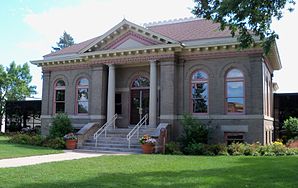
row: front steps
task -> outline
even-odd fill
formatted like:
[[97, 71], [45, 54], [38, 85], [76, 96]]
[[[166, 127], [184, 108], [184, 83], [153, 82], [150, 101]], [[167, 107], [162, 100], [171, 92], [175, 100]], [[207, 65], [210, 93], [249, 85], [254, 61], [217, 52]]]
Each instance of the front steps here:
[[[112, 129], [107, 131], [106, 138], [103, 132], [98, 138], [97, 145], [97, 147], [95, 147], [96, 142], [93, 138], [93, 135], [83, 143], [82, 147], [77, 148], [80, 151], [88, 151], [99, 152], [112, 153], [116, 152], [131, 153], [142, 153], [141, 146], [139, 142], [139, 138], [137, 138], [137, 134], [136, 134], [131, 138], [131, 142], [130, 149], [128, 147], [128, 142], [126, 137], [128, 133], [133, 129], [131, 128], [115, 128], [117, 129]], [[141, 128], [140, 130], [139, 137], [143, 136], [145, 134], [149, 134], [155, 130], [155, 128]]]

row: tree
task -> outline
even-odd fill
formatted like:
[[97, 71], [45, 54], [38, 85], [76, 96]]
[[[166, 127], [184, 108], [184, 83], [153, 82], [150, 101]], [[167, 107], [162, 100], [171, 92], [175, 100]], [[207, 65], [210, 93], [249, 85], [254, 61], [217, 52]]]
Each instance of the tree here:
[[[17, 65], [13, 62], [5, 69], [1, 64], [0, 67], [0, 120], [2, 120], [4, 114], [5, 102], [9, 100], [23, 100], [31, 95], [36, 93], [35, 88], [36, 90], [36, 86], [31, 86], [29, 85], [32, 80], [32, 76], [30, 75], [30, 71], [29, 66], [26, 62], [23, 66], [19, 65]], [[0, 125], [2, 125], [2, 121], [0, 121]]]
[[74, 40], [73, 37], [70, 37], [72, 36], [64, 31], [63, 35], [59, 38], [59, 42], [55, 43], [57, 44], [57, 47], [53, 47], [51, 48], [55, 51], [58, 51], [62, 49], [70, 46], [74, 44]]
[[271, 29], [272, 18], [274, 17], [278, 19], [278, 20], [282, 18], [283, 14], [283, 11], [287, 6], [289, 11], [293, 11], [293, 7], [290, 7], [295, 5], [295, 0], [195, 0], [195, 6], [192, 11], [193, 14], [199, 17], [214, 21], [215, 22], [220, 23], [221, 27], [219, 28], [222, 30], [229, 28], [233, 37], [236, 35], [237, 39], [240, 43], [240, 48], [248, 48], [255, 43], [255, 39], [252, 35], [252, 33], [259, 38], [264, 49], [265, 53], [268, 53], [272, 44], [278, 37], [274, 30]]

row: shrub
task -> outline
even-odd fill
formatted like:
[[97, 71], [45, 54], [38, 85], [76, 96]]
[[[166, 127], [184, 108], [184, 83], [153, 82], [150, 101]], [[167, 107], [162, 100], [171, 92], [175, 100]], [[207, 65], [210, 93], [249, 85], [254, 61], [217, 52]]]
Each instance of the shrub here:
[[207, 155], [229, 155], [227, 151], [227, 146], [224, 144], [215, 144], [213, 145], [205, 145], [205, 152], [203, 152]]
[[34, 145], [38, 146], [42, 146], [42, 145], [44, 138], [42, 136], [38, 135], [21, 134], [16, 134], [12, 136], [11, 136], [9, 140], [10, 143], [21, 144]]
[[287, 137], [287, 139], [290, 139], [296, 137], [294, 136], [298, 136], [298, 118], [289, 117], [288, 119], [284, 121], [284, 127], [286, 131]]
[[73, 132], [73, 128], [70, 120], [66, 114], [60, 113], [55, 116], [52, 121], [52, 125], [49, 132], [51, 138], [61, 137], [61, 138], [65, 135], [71, 132]]
[[[208, 128], [196, 119], [195, 119], [190, 115], [184, 115], [182, 120], [181, 122], [183, 127], [183, 131], [184, 131], [181, 138], [180, 137], [181, 143], [181, 147], [183, 152], [187, 154], [194, 154], [198, 152], [200, 146], [202, 145], [199, 144], [207, 144], [208, 140]], [[190, 152], [192, 151], [197, 151], [194, 153]]]
[[56, 137], [58, 138], [48, 138], [44, 141], [43, 146], [45, 147], [49, 147], [55, 149], [64, 149], [65, 147], [65, 140], [64, 142], [63, 138]]
[[170, 142], [166, 144], [165, 147], [165, 152], [166, 154], [181, 155], [182, 153], [180, 149], [180, 147], [179, 143], [175, 142]]
[[203, 143], [190, 143], [192, 144], [188, 144], [184, 149], [184, 153], [188, 155], [205, 155], [207, 154], [205, 146]]

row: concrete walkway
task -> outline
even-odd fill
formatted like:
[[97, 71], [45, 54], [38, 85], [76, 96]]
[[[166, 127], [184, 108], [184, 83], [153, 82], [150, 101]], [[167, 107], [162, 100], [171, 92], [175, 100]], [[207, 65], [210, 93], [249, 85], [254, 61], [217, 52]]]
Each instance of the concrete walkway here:
[[80, 152], [68, 151], [64, 151], [64, 153], [56, 154], [43, 155], [26, 157], [13, 158], [0, 160], [0, 168], [16, 167], [33, 165], [37, 164], [53, 162], [60, 161], [71, 160], [84, 158], [88, 158], [101, 156], [106, 155], [126, 155], [128, 154], [112, 153], [114, 154], [94, 153], [89, 153], [83, 152], [85, 153]]

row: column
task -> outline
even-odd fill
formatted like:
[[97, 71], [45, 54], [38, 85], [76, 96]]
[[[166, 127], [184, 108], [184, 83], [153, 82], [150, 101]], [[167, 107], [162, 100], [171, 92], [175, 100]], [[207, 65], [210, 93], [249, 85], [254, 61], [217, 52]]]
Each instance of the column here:
[[166, 122], [171, 124], [175, 121], [176, 117], [176, 105], [177, 101], [175, 101], [176, 92], [175, 88], [176, 80], [176, 67], [174, 60], [171, 62], [161, 62], [160, 65], [160, 121], [162, 122]]
[[149, 107], [149, 126], [154, 127], [156, 127], [157, 109], [157, 68], [156, 61], [150, 61], [150, 90]]
[[51, 86], [50, 80], [51, 72], [47, 71], [43, 71], [43, 80], [42, 97], [42, 101], [45, 101], [43, 102], [42, 103], [41, 115], [50, 115], [51, 113], [49, 107], [50, 109], [50, 102], [53, 102], [50, 99], [50, 84]]
[[107, 65], [109, 66], [108, 84], [108, 90], [107, 112], [107, 121], [111, 119], [115, 113], [115, 66], [116, 65], [112, 64]]
[[89, 112], [91, 121], [100, 122], [105, 120], [106, 116], [106, 108], [107, 98], [106, 94], [107, 84], [107, 72], [103, 64], [98, 64], [100, 65], [93, 65], [91, 70], [91, 78], [92, 82], [91, 83], [91, 87], [89, 87], [89, 93], [90, 91], [89, 100], [90, 112]]

